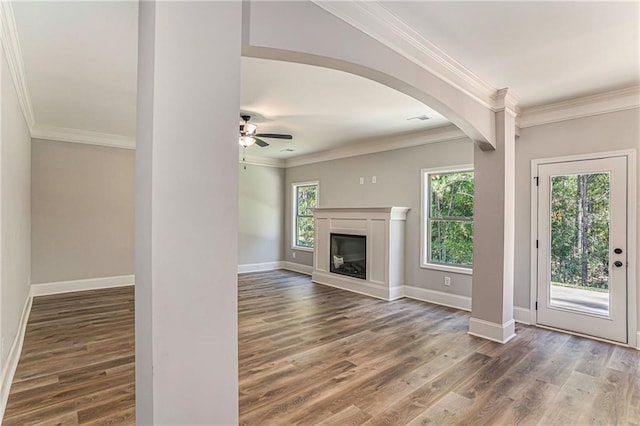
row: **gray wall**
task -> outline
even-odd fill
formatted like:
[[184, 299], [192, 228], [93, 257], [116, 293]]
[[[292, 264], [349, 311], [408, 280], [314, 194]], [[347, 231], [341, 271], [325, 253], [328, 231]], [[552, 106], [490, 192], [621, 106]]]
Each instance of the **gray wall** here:
[[31, 142], [28, 128], [20, 108], [17, 96], [4, 55], [2, 50], [1, 91], [2, 97], [1, 120], [2, 124], [0, 146], [0, 184], [1, 204], [0, 221], [1, 237], [0, 260], [0, 290], [1, 336], [5, 344], [1, 356], [3, 366], [10, 347], [17, 333], [20, 319], [29, 291], [30, 256], [30, 158]]
[[239, 214], [238, 247], [238, 265], [281, 261], [283, 259], [284, 205], [284, 183], [285, 169], [248, 164], [245, 170], [240, 164], [239, 171]]
[[[406, 285], [448, 292], [465, 296], [471, 296], [471, 276], [420, 268], [420, 169], [473, 163], [473, 144], [467, 140], [458, 140], [342, 159], [295, 167], [286, 169], [285, 213], [285, 260], [312, 266], [313, 253], [291, 249], [291, 237], [292, 229], [291, 184], [296, 182], [316, 180], [320, 182], [320, 207], [361, 207], [404, 206], [412, 208], [407, 215], [405, 253], [405, 277]], [[444, 287], [443, 280], [445, 275], [451, 276], [451, 287]], [[371, 184], [371, 178], [374, 174], [378, 180], [376, 184]], [[365, 179], [365, 185], [359, 185], [359, 179], [362, 175]], [[292, 258], [295, 251], [296, 259]]]
[[640, 138], [638, 109], [599, 115], [522, 129], [520, 138], [516, 142], [516, 219], [515, 272], [515, 306], [519, 306], [529, 308], [530, 304], [531, 208], [531, 160], [555, 157], [629, 149], [637, 149]]
[[45, 140], [33, 139], [32, 147], [32, 283], [42, 283], [134, 274], [134, 168], [135, 152], [131, 150]]

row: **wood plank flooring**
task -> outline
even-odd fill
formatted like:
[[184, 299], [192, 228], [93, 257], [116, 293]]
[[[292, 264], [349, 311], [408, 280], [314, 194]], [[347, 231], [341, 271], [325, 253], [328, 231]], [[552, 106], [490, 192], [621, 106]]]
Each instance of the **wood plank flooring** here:
[[34, 298], [21, 355], [10, 393], [2, 425], [58, 425], [97, 424], [130, 425], [135, 423], [134, 330], [134, 287], [119, 288], [72, 293]]
[[[267, 272], [239, 276], [239, 355], [240, 423], [256, 425], [321, 424], [345, 425], [492, 424], [619, 424], [640, 425], [640, 351], [532, 327], [517, 326], [518, 337], [504, 346], [467, 335], [468, 313], [407, 299], [387, 302], [311, 283], [309, 277], [286, 271]], [[34, 298], [23, 350], [13, 383], [3, 425], [133, 424], [135, 420], [133, 288], [122, 288]]]
[[240, 423], [255, 425], [321, 424], [348, 425], [489, 424], [494, 425], [529, 424], [552, 425], [621, 424], [640, 425], [640, 351], [533, 327], [517, 326], [517, 337], [504, 346], [468, 335], [468, 314], [462, 311], [406, 299], [387, 302], [311, 283], [308, 277], [284, 271], [240, 275], [239, 281], [239, 349]]

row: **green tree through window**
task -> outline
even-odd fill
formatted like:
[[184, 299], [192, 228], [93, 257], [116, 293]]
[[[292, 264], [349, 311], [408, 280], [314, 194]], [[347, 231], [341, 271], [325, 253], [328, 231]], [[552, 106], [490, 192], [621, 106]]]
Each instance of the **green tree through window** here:
[[310, 184], [294, 184], [294, 191], [295, 209], [294, 213], [295, 227], [294, 246], [308, 248], [314, 248], [314, 239], [315, 233], [314, 229], [313, 210], [318, 204], [318, 183], [312, 183]]
[[426, 218], [426, 237], [425, 264], [438, 264], [469, 268], [473, 265], [473, 222], [474, 176], [473, 171], [465, 170], [464, 171], [442, 172], [426, 172], [424, 176], [428, 202]]

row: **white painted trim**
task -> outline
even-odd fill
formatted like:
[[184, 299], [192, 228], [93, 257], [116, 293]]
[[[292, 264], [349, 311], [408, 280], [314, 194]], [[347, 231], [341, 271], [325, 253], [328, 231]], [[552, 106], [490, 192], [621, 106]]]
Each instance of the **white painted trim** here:
[[285, 261], [284, 263], [283, 261], [283, 268], [287, 270], [304, 274], [311, 276], [313, 272], [313, 266], [306, 265], [298, 263]]
[[278, 159], [259, 156], [251, 155], [247, 155], [243, 157], [242, 149], [240, 149], [239, 154], [239, 163], [249, 165], [269, 167], [278, 168], [285, 168], [286, 164], [284, 159]]
[[640, 107], [640, 85], [627, 88], [611, 91], [589, 96], [581, 97], [531, 108], [524, 109], [518, 119], [517, 124], [519, 128], [524, 128], [558, 122], [573, 119], [613, 112], [626, 110]]
[[286, 168], [295, 167], [327, 161], [383, 152], [435, 143], [457, 140], [471, 140], [459, 129], [453, 125], [447, 125], [425, 131], [383, 138], [366, 140], [361, 142], [357, 142], [312, 154], [302, 155], [285, 160], [285, 164]]
[[627, 321], [628, 345], [633, 346], [640, 346], [640, 339], [637, 325], [640, 321], [640, 313], [637, 301], [639, 290], [637, 280], [637, 235], [636, 230], [638, 225], [637, 212], [637, 152], [633, 149], [627, 150], [611, 151], [531, 160], [531, 180], [532, 184], [531, 199], [531, 235], [530, 290], [531, 297], [530, 301], [531, 319], [531, 324], [536, 326], [535, 305], [537, 298], [537, 260], [535, 242], [537, 238], [538, 215], [538, 202], [536, 186], [534, 179], [537, 175], [538, 167], [545, 164], [574, 161], [589, 160], [623, 156], [627, 157], [627, 255], [628, 262], [627, 277], [628, 281], [627, 308], [628, 316]]
[[[638, 267], [637, 260], [638, 252], [637, 229], [638, 225], [637, 196], [638, 187], [637, 164], [637, 154], [635, 150], [630, 150], [627, 154], [627, 168], [628, 178], [627, 187], [628, 191], [627, 200], [628, 205], [627, 228], [627, 246], [628, 266], [627, 271], [628, 287], [628, 334], [629, 344], [640, 347], [640, 338], [638, 338], [638, 326], [640, 323], [640, 308], [637, 303], [640, 290], [638, 280]], [[635, 336], [636, 341], [633, 340]]]
[[126, 149], [135, 149], [135, 138], [126, 136], [96, 132], [92, 131], [76, 129], [46, 126], [34, 125], [31, 131], [32, 138], [43, 139], [84, 144]]
[[458, 309], [471, 312], [471, 297], [463, 296], [444, 292], [405, 285], [404, 288], [404, 296], [409, 298], [426, 302]]
[[275, 261], [273, 262], [266, 262], [262, 263], [248, 264], [238, 265], [238, 273], [248, 273], [255, 272], [270, 271], [279, 269], [283, 269], [284, 262], [280, 261]]
[[383, 6], [382, 2], [374, 1], [342, 2], [327, 0], [312, 0], [315, 4], [393, 50], [412, 62], [440, 78], [485, 106], [492, 108], [494, 104], [495, 89], [472, 72], [422, 36], [421, 34], [400, 19]]
[[425, 194], [428, 188], [426, 181], [430, 174], [441, 173], [446, 173], [465, 172], [469, 171], [473, 172], [474, 168], [474, 164], [463, 164], [458, 165], [429, 168], [424, 168], [420, 170], [420, 228], [419, 267], [425, 269], [429, 269], [468, 275], [473, 275], [473, 269], [449, 265], [428, 263], [426, 259], [427, 255], [427, 242], [430, 241], [430, 233], [427, 225], [427, 214], [429, 207], [430, 194]]
[[11, 387], [21, 353], [28, 320], [30, 314], [33, 298], [30, 291], [27, 296], [18, 327], [16, 335], [11, 347], [9, 354], [5, 363], [2, 367], [2, 377], [0, 403], [0, 419], [2, 419], [4, 415]]
[[637, 332], [636, 345], [636, 349], [640, 350], [640, 332]]
[[[393, 300], [391, 297], [391, 290], [387, 287], [362, 280], [362, 282], [356, 283], [348, 278], [343, 278], [340, 276], [334, 277], [331, 275], [338, 275], [322, 272], [314, 271], [312, 275], [312, 282], [367, 296], [387, 301]], [[397, 296], [398, 291], [394, 291], [394, 296]]]
[[390, 287], [389, 290], [389, 299], [387, 300], [392, 301], [397, 300], [402, 298], [405, 297], [405, 287], [403, 286], [399, 286], [397, 287]]
[[514, 320], [518, 323], [529, 325], [534, 324], [534, 318], [532, 318], [532, 313], [531, 309], [514, 306], [513, 311]]
[[122, 276], [116, 276], [87, 279], [35, 284], [31, 284], [31, 293], [32, 297], [80, 291], [135, 285], [135, 275], [124, 275]]
[[[530, 311], [535, 314], [537, 310], [535, 310], [537, 299], [538, 248], [536, 246], [536, 242], [538, 238], [538, 186], [536, 183], [536, 179], [538, 176], [538, 161], [533, 159], [531, 163], [530, 190], [531, 201], [530, 224], [530, 247], [531, 252], [530, 257]], [[537, 314], [531, 317], [531, 324], [533, 325], [537, 324]]]
[[35, 123], [34, 113], [26, 77], [22, 52], [19, 40], [18, 33], [11, 1], [2, 1], [0, 4], [0, 17], [2, 30], [0, 34], [9, 70], [15, 86], [21, 109], [28, 127], [31, 131]]
[[[297, 239], [297, 199], [296, 195], [298, 187], [307, 186], [316, 186], [316, 207], [320, 207], [320, 183], [317, 179], [313, 181], [295, 182], [291, 182], [291, 191], [290, 195], [291, 203], [291, 249], [304, 251], [313, 252], [315, 247], [305, 247], [296, 245]], [[315, 222], [314, 224], [314, 234], [315, 232]]]
[[475, 318], [470, 318], [469, 323], [469, 329], [468, 334], [500, 343], [506, 343], [515, 337], [515, 321], [512, 319], [503, 324], [499, 324], [490, 322]]

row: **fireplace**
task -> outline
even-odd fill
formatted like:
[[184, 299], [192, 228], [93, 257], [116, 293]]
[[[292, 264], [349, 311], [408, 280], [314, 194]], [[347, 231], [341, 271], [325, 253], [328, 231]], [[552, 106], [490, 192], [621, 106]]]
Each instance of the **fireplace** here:
[[313, 282], [343, 289], [387, 300], [394, 300], [403, 296], [404, 272], [405, 223], [409, 207], [347, 207], [327, 208], [314, 208], [315, 238], [314, 263], [312, 277]]
[[366, 280], [366, 236], [362, 235], [354, 235], [330, 233], [330, 272]]

